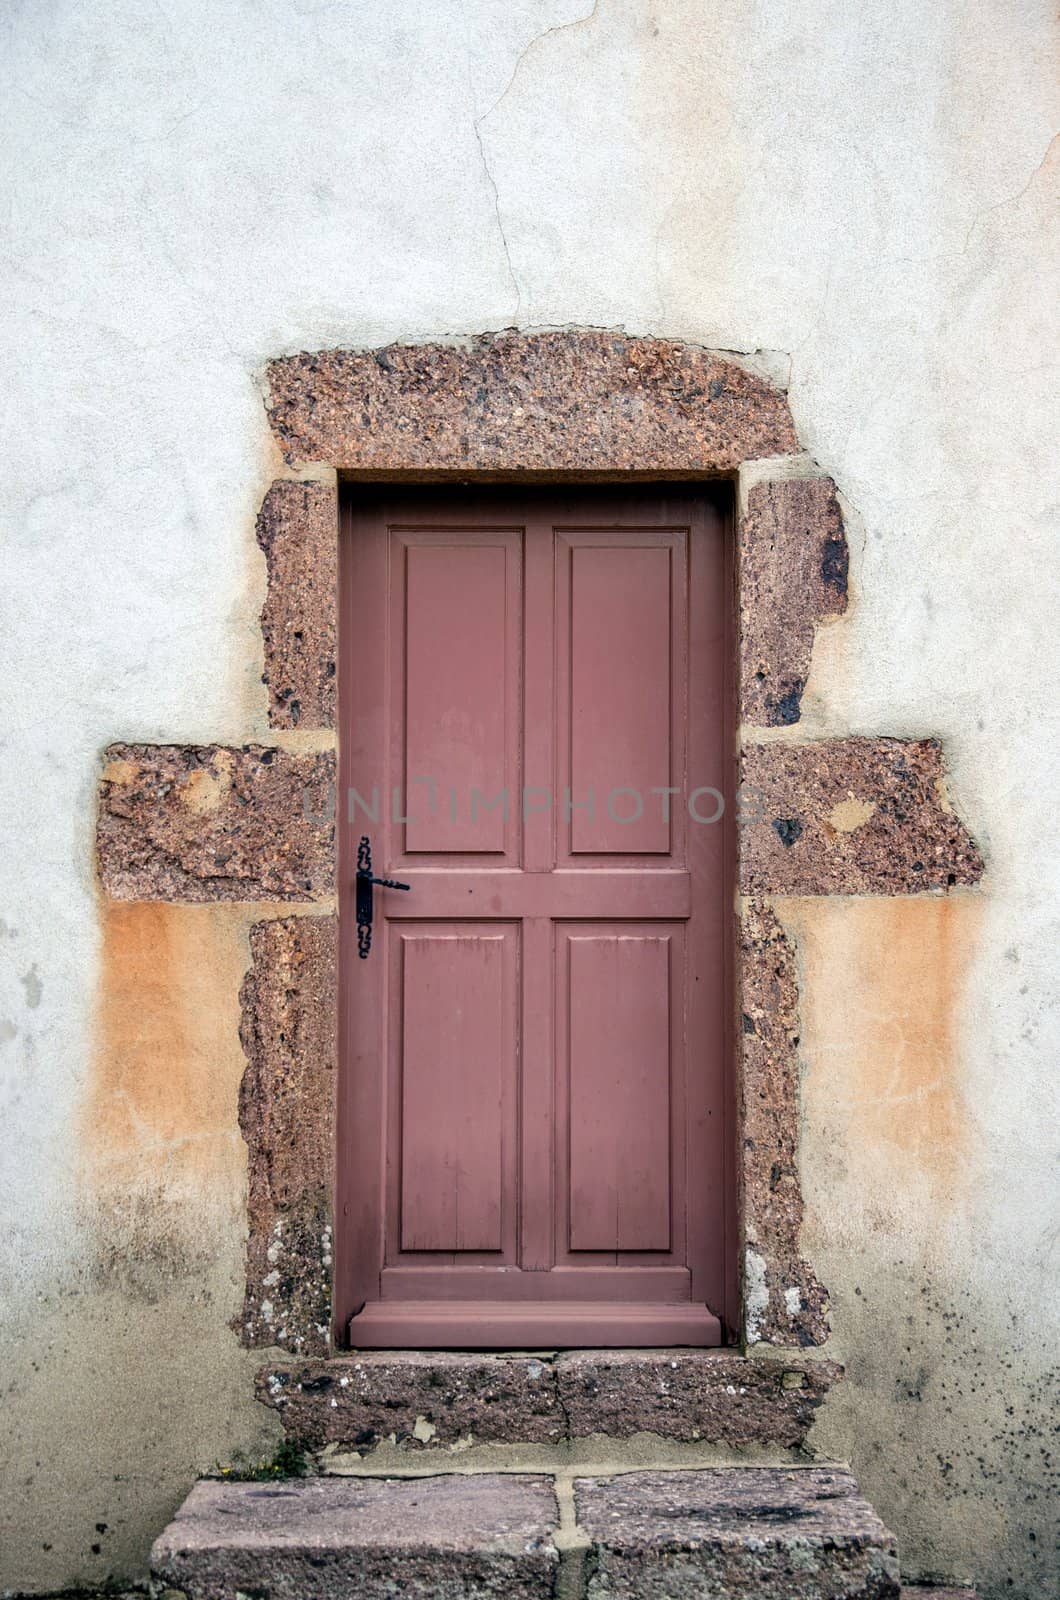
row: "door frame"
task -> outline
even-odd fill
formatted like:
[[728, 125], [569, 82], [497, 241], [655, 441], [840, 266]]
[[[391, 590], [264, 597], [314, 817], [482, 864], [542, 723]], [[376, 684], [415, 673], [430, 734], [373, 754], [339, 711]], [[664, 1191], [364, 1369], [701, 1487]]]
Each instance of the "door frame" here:
[[[964, 895], [985, 873], [984, 855], [945, 792], [946, 762], [939, 738], [820, 732], [829, 712], [817, 689], [817, 733], [798, 726], [818, 625], [836, 623], [846, 610], [848, 557], [840, 495], [825, 471], [801, 448], [785, 394], [763, 357], [745, 358], [674, 340], [572, 328], [528, 334], [513, 330], [441, 343], [296, 353], [266, 365], [272, 472], [254, 527], [264, 563], [260, 659], [265, 696], [246, 709], [244, 742], [220, 745], [110, 743], [100, 775], [95, 842], [100, 885], [110, 917], [137, 904], [214, 905], [219, 921], [247, 942], [247, 964], [236, 999], [245, 1063], [237, 1116], [247, 1155], [245, 1284], [241, 1309], [230, 1323], [244, 1346], [324, 1361], [333, 1350], [337, 926], [335, 911], [335, 747], [338, 479], [402, 482], [735, 481], [740, 776], [752, 804], [740, 810], [733, 988], [740, 1010], [732, 1051], [740, 1302], [729, 1317], [748, 1346], [819, 1347], [829, 1336], [828, 1293], [803, 1253], [800, 1157], [800, 902], [807, 897]], [[853, 830], [834, 826], [836, 806], [856, 796], [865, 820]]]
[[[567, 328], [540, 332], [502, 331], [442, 342], [302, 352], [267, 363], [265, 404], [276, 465], [256, 523], [269, 574], [262, 621], [268, 718], [277, 746], [262, 759], [221, 754], [253, 774], [254, 794], [280, 858], [270, 854], [261, 892], [250, 879], [223, 897], [293, 902], [291, 915], [265, 905], [253, 933], [241, 1024], [260, 1108], [244, 1096], [250, 1191], [246, 1292], [238, 1329], [244, 1343], [321, 1356], [332, 1349], [336, 935], [333, 826], [317, 808], [316, 789], [334, 781], [338, 522], [338, 480], [400, 483], [726, 481], [736, 483], [735, 555], [739, 617], [738, 686], [741, 776], [764, 800], [739, 826], [739, 938], [733, 955], [740, 1016], [734, 1046], [738, 1277], [742, 1299], [727, 1319], [748, 1343], [803, 1347], [823, 1344], [829, 1332], [827, 1293], [802, 1252], [797, 952], [785, 922], [785, 895], [908, 894], [978, 881], [983, 860], [960, 820], [937, 803], [943, 764], [937, 741], [805, 736], [797, 726], [817, 628], [846, 608], [847, 548], [836, 486], [800, 444], [776, 362], [664, 338], [631, 336], [611, 330]], [[837, 786], [877, 803], [863, 835], [837, 837], [826, 826]], [[311, 795], [315, 827], [307, 830], [292, 785]], [[306, 1087], [295, 1099], [283, 1088], [292, 1078]], [[191, 896], [217, 898], [213, 884]]]
[[[413, 486], [400, 479], [389, 481], [343, 473], [339, 483], [338, 638], [338, 733], [337, 878], [339, 895], [336, 1150], [334, 1173], [334, 1263], [332, 1337], [337, 1348], [351, 1348], [349, 1324], [367, 1302], [363, 1274], [376, 1275], [382, 1256], [386, 1209], [380, 1183], [375, 1205], [365, 1205], [363, 1168], [373, 1166], [353, 1104], [351, 1053], [353, 986], [343, 978], [357, 960], [352, 884], [360, 829], [347, 818], [345, 797], [355, 785], [349, 750], [342, 739], [343, 713], [362, 643], [347, 625], [357, 608], [349, 549], [355, 537], [358, 497], [373, 501], [389, 493], [412, 504], [420, 497], [434, 506], [464, 502], [517, 501], [521, 495], [560, 500], [564, 495], [606, 502], [609, 491], [625, 496], [654, 491], [706, 502], [722, 526], [725, 612], [723, 745], [726, 753], [722, 780], [726, 809], [722, 819], [723, 893], [728, 909], [724, 918], [722, 1050], [722, 1224], [724, 1293], [721, 1303], [710, 1307], [721, 1325], [723, 1343], [733, 1343], [739, 1332], [738, 1214], [734, 1061], [737, 1006], [734, 972], [736, 940], [736, 795], [738, 776], [736, 689], [738, 640], [734, 542], [735, 486], [732, 479], [716, 475], [699, 479], [641, 478], [634, 483], [615, 475], [591, 484], [561, 476], [543, 483], [537, 475], [516, 476], [500, 485], [488, 479], [430, 475]], [[619, 1342], [612, 1335], [614, 1320], [603, 1315], [584, 1336], [564, 1326], [562, 1303], [555, 1304], [556, 1334], [541, 1341], [573, 1348]], [[496, 1327], [481, 1334], [492, 1349], [511, 1343], [503, 1308], [494, 1308]], [[383, 649], [383, 618], [366, 614], [364, 648]], [[646, 1318], [639, 1343], [670, 1342], [655, 1321]], [[385, 1110], [372, 1102], [372, 1124], [383, 1126]], [[454, 1335], [452, 1347], [461, 1347], [461, 1335]], [[386, 1149], [381, 1154], [385, 1177]]]

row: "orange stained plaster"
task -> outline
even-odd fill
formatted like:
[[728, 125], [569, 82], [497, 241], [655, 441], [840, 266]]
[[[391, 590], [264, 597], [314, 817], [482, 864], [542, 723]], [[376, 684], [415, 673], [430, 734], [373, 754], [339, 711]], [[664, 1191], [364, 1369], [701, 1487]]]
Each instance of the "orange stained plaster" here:
[[969, 965], [975, 950], [983, 906], [980, 896], [960, 895], [898, 898], [845, 897], [779, 901], [776, 912], [797, 941], [800, 969], [800, 1047], [806, 1127], [818, 1140], [831, 1138], [848, 1168], [856, 1168], [871, 1190], [887, 1194], [904, 1181], [929, 1188], [936, 1199], [957, 1193], [967, 1172], [969, 1118], [962, 1087], [961, 1030]]
[[238, 1037], [240, 985], [249, 964], [248, 928], [263, 908], [108, 902], [102, 903], [102, 950], [94, 1062], [84, 1113], [81, 1146], [84, 1177], [93, 1189], [167, 1189], [188, 1194], [241, 1176], [244, 1158], [237, 1122], [237, 1095], [245, 1061]]

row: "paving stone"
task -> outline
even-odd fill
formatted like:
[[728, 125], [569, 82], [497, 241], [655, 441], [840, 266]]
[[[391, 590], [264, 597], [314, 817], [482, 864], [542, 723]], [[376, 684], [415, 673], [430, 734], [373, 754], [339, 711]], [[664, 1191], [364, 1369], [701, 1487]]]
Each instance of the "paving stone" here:
[[610, 1479], [591, 1478], [575, 1480], [576, 1517], [595, 1547], [589, 1558], [588, 1600], [683, 1600], [710, 1595], [711, 1600], [880, 1600], [900, 1600], [896, 1541], [860, 1494], [851, 1474], [829, 1469], [731, 1468], [668, 1472], [638, 1472]]
[[156, 1542], [151, 1557], [154, 1578], [196, 1600], [237, 1600], [238, 1595], [270, 1600], [387, 1600], [399, 1594], [453, 1600], [492, 1597], [526, 1600], [553, 1595], [558, 1556], [552, 1539], [559, 1518], [551, 1481], [538, 1477], [488, 1474], [399, 1480], [322, 1478], [272, 1484], [205, 1481], [197, 1483], [173, 1521]]

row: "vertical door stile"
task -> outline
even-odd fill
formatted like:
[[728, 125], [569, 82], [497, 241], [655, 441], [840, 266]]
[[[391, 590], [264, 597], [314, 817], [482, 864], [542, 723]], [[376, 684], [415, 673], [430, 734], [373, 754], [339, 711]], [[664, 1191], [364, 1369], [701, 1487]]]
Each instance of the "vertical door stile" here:
[[[345, 694], [335, 814], [339, 844], [340, 1070], [336, 1110], [338, 1146], [335, 1212], [342, 1245], [336, 1257], [335, 1308], [340, 1342], [344, 1341], [346, 1321], [368, 1297], [380, 1292], [384, 1247], [385, 1181], [385, 1094], [387, 998], [385, 941], [374, 963], [357, 959], [353, 899], [356, 856], [361, 829], [372, 829], [373, 788], [384, 794], [390, 706], [387, 684], [387, 631], [388, 553], [385, 527], [349, 513], [343, 519], [345, 547], [340, 565], [340, 673]], [[353, 798], [362, 797], [367, 811]]]
[[[688, 927], [687, 1038], [697, 1044], [696, 1070], [689, 1074], [685, 1130], [689, 1227], [688, 1259], [693, 1295], [721, 1308], [725, 1302], [725, 1242], [724, 1017], [727, 999], [725, 938], [730, 887], [726, 867], [728, 830], [732, 827], [733, 795], [724, 795], [725, 815], [715, 825], [688, 821], [689, 861], [693, 884], [692, 913]], [[690, 791], [707, 784], [728, 791], [727, 742], [729, 719], [724, 662], [728, 636], [725, 577], [727, 565], [724, 545], [698, 506], [695, 510], [690, 555], [689, 658], [688, 679], [692, 692], [687, 714]], [[699, 816], [710, 816], [717, 803], [706, 794], [693, 807]]]
[[[555, 1133], [552, 957], [553, 923], [549, 916], [525, 916], [522, 933], [523, 990], [520, 1081], [522, 1137], [520, 1199], [520, 1263], [525, 1271], [548, 1271], [554, 1264], [553, 1225], [555, 1181], [554, 1145]], [[554, 563], [551, 524], [539, 515], [526, 518], [523, 666], [524, 752], [520, 781], [526, 792], [513, 798], [524, 819], [522, 829], [523, 871], [548, 874], [554, 866], [554, 743], [555, 736]]]

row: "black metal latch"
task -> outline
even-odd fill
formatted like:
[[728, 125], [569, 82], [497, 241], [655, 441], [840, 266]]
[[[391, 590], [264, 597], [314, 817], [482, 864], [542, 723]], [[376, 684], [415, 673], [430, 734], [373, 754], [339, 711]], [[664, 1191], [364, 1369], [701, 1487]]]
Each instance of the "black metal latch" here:
[[362, 836], [357, 856], [355, 914], [356, 919], [358, 954], [360, 959], [366, 959], [371, 948], [373, 915], [373, 886], [409, 891], [411, 885], [386, 878], [375, 877], [372, 872], [371, 850], [369, 836]]

